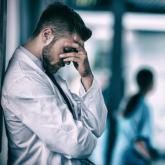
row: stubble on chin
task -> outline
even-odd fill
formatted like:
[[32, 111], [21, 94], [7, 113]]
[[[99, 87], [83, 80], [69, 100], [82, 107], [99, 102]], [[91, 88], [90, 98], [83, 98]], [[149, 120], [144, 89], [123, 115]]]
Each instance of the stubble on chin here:
[[50, 71], [48, 72], [54, 73], [58, 71], [61, 67], [65, 66], [65, 64], [62, 59], [58, 62], [55, 64], [51, 64], [52, 60], [49, 51], [50, 53], [49, 47], [45, 46], [47, 47], [44, 47], [42, 53], [43, 61], [43, 65], [44, 69]]

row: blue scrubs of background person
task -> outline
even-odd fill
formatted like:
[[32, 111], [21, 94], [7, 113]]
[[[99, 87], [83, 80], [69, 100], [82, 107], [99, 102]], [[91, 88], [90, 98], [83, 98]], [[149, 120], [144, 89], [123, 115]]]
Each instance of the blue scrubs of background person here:
[[[113, 152], [112, 158], [111, 165], [143, 165], [150, 162], [149, 161], [153, 158], [150, 154], [150, 152], [146, 146], [147, 145], [144, 140], [141, 146], [141, 141], [137, 141], [138, 137], [140, 139], [146, 139], [151, 143], [152, 132], [151, 125], [151, 117], [149, 109], [149, 107], [147, 104], [145, 97], [148, 92], [153, 88], [153, 73], [148, 69], [141, 69], [137, 74], [137, 82], [139, 89], [139, 91], [134, 95], [127, 100], [128, 101], [124, 100], [125, 104], [122, 108], [121, 106], [121, 111], [117, 117], [117, 137]], [[135, 153], [136, 149], [138, 149], [137, 152], [136, 151]], [[139, 159], [139, 155], [141, 156]]]

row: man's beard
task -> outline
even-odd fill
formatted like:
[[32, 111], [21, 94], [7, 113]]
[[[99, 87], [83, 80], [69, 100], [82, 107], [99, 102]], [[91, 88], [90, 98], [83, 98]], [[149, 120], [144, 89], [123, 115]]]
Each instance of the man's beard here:
[[50, 50], [50, 46], [49, 45], [45, 47], [44, 47], [42, 51], [43, 62], [43, 66], [45, 70], [49, 71], [50, 73], [54, 73], [58, 71], [61, 67], [65, 66], [65, 64], [61, 58], [60, 61], [55, 64], [51, 64], [52, 58], [51, 60]]

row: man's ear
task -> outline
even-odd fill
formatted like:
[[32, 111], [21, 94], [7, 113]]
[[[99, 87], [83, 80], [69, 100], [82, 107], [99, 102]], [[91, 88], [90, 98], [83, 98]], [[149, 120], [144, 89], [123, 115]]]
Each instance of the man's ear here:
[[41, 33], [42, 37], [42, 41], [43, 41], [46, 47], [48, 45], [53, 41], [54, 35], [52, 28], [48, 27], [47, 27], [43, 29]]

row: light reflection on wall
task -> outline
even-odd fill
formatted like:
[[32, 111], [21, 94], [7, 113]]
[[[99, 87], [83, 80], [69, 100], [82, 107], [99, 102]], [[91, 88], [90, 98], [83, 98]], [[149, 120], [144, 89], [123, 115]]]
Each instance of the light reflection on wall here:
[[20, 32], [19, 27], [20, 24], [19, 19], [20, 21], [19, 16], [19, 0], [8, 0], [7, 3], [7, 30], [6, 47], [6, 67], [16, 47], [18, 46], [19, 42], [19, 38], [20, 36], [19, 37], [19, 33], [20, 35], [19, 30]]
[[[18, 11], [19, 8], [18, 3], [19, 5], [19, 0], [7, 0], [7, 21], [6, 38], [6, 62], [5, 66], [7, 67], [9, 60], [11, 57], [15, 49], [18, 45], [19, 37], [19, 15]], [[0, 155], [0, 163], [3, 165], [7, 164], [7, 141], [5, 129], [5, 128], [3, 123], [3, 138], [2, 151]]]

